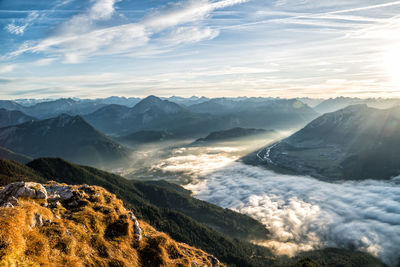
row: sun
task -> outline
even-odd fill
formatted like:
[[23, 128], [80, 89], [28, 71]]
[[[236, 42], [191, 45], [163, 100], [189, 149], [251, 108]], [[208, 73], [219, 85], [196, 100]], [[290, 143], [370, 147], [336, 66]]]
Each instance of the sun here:
[[392, 46], [385, 51], [384, 56], [384, 68], [385, 72], [389, 79], [389, 83], [393, 86], [398, 89], [400, 89], [400, 42], [398, 45]]

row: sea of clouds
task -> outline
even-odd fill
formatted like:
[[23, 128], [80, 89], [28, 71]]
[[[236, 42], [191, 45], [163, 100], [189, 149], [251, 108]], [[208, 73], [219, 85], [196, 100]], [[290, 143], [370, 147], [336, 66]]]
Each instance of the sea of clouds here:
[[317, 248], [330, 247], [355, 248], [376, 255], [391, 266], [396, 266], [400, 257], [400, 184], [400, 178], [395, 178], [389, 181], [373, 181], [328, 183], [310, 177], [278, 174], [261, 167], [251, 166], [237, 161], [240, 148], [236, 147], [216, 147], [180, 148], [173, 151], [168, 158], [162, 160], [151, 167], [167, 173], [177, 172], [182, 176], [191, 177], [185, 187], [193, 192], [197, 198], [246, 214], [262, 222], [270, 231], [272, 235], [263, 241], [257, 240], [259, 244], [266, 246], [281, 254], [294, 255], [298, 252]]

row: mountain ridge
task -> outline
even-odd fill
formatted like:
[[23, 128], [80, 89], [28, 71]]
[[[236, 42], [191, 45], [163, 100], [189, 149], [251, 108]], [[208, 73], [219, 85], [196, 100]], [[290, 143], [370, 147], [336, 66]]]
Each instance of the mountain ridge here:
[[63, 157], [71, 160], [77, 162], [89, 164], [100, 165], [111, 163], [116, 163], [120, 160], [126, 160], [130, 157], [128, 150], [110, 139], [98, 131], [81, 117], [63, 114], [57, 117], [40, 121], [28, 122], [18, 125], [0, 128], [0, 146], [4, 147], [18, 153], [24, 154], [33, 157], [50, 156]]
[[322, 179], [332, 180], [351, 179], [355, 180], [362, 179], [387, 179], [400, 174], [400, 157], [397, 156], [397, 152], [400, 147], [400, 107], [398, 106], [388, 109], [378, 109], [369, 107], [365, 104], [350, 105], [343, 109], [333, 112], [324, 114], [311, 122], [302, 129], [285, 139], [258, 152], [259, 163], [277, 170], [288, 171], [292, 173], [307, 174]]

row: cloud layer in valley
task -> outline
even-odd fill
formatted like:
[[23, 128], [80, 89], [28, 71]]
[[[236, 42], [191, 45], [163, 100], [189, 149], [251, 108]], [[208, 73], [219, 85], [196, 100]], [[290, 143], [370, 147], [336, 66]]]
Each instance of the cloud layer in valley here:
[[360, 182], [328, 183], [316, 180], [308, 177], [281, 175], [258, 167], [248, 166], [241, 163], [234, 163], [224, 168], [206, 176], [202, 181], [186, 186], [187, 189], [193, 190], [195, 196], [223, 207], [230, 208], [249, 215], [265, 224], [271, 231], [273, 235], [273, 240], [261, 243], [281, 253], [292, 255], [297, 251], [308, 250], [321, 247], [337, 247], [356, 248], [378, 256], [393, 266], [399, 261], [400, 231], [400, 180], [387, 182], [371, 181]]
[[179, 177], [191, 177], [184, 180], [190, 182], [184, 187], [192, 191], [196, 197], [223, 207], [232, 209], [250, 216], [265, 224], [272, 234], [272, 239], [255, 241], [260, 244], [268, 247], [282, 254], [293, 255], [298, 252], [323, 247], [333, 247], [354, 248], [368, 252], [379, 257], [393, 267], [399, 261], [400, 231], [400, 178], [389, 181], [373, 181], [328, 183], [308, 177], [277, 174], [264, 168], [249, 166], [235, 160], [245, 152], [241, 146], [231, 147], [226, 145], [213, 147], [197, 147], [175, 149], [171, 155], [154, 165], [152, 169], [164, 172], [166, 180], [173, 173], [177, 173]]

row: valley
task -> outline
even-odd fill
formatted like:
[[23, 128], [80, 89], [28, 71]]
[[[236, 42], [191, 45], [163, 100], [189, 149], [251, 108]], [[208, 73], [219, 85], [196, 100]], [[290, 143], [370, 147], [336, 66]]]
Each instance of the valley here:
[[[362, 105], [352, 106], [305, 121], [303, 127], [249, 128], [238, 120], [240, 127], [229, 128], [231, 124], [215, 126], [215, 121], [235, 115], [236, 109], [227, 109], [221, 114], [214, 112], [203, 117], [200, 124], [195, 120], [191, 130], [177, 130], [187, 128], [186, 121], [179, 121], [181, 112], [197, 117], [201, 115], [169, 101], [150, 96], [132, 107], [109, 105], [99, 108], [99, 121], [110, 121], [112, 130], [104, 133], [86, 121], [87, 116], [61, 114], [57, 117], [43, 120], [37, 119], [0, 128], [1, 157], [26, 163], [28, 168], [8, 162], [0, 164], [6, 171], [0, 174], [4, 182], [33, 179], [40, 182], [55, 178], [59, 182], [78, 184], [87, 183], [104, 187], [119, 196], [137, 211], [139, 216], [180, 242], [185, 242], [215, 254], [222, 261], [238, 266], [280, 266], [292, 261], [307, 259], [318, 262], [333, 255], [336, 260], [357, 261], [366, 254], [378, 258], [391, 267], [398, 263], [397, 251], [393, 250], [400, 242], [398, 216], [400, 181], [397, 176], [383, 178], [372, 173], [367, 177], [352, 175], [346, 179], [339, 175], [343, 161], [354, 153], [366, 154], [367, 149], [378, 152], [378, 146], [357, 148], [368, 138], [379, 139], [382, 151], [395, 144], [395, 136], [397, 109], [379, 110]], [[107, 114], [126, 120], [123, 124], [135, 125], [138, 121], [142, 124], [129, 134], [118, 126], [120, 122]], [[228, 251], [236, 257], [226, 257], [223, 246], [232, 243], [231, 237], [244, 242]], [[95, 166], [110, 173], [52, 158], [32, 159], [42, 157], [62, 157], [75, 163]], [[241, 249], [255, 252], [261, 261], [248, 260]], [[208, 247], [213, 235], [220, 236], [222, 243], [213, 248]], [[160, 211], [171, 225], [167, 227], [159, 216]], [[230, 107], [235, 100], [217, 102]], [[356, 133], [358, 144], [347, 138]], [[175, 232], [182, 224], [185, 220], [183, 232]], [[200, 236], [192, 237], [187, 231], [197, 232]], [[200, 238], [201, 231], [212, 231], [207, 235]], [[180, 126], [164, 127], [171, 121]], [[103, 112], [105, 108], [119, 112]], [[200, 128], [204, 122], [210, 128]], [[374, 259], [363, 258], [370, 264]], [[260, 107], [256, 104], [254, 113]], [[265, 117], [266, 123], [272, 118]], [[287, 123], [293, 119], [289, 115]], [[383, 130], [387, 135], [379, 135]]]
[[[254, 240], [254, 243], [265, 246], [278, 254], [293, 256], [299, 253], [325, 247], [334, 247], [347, 248], [356, 247], [379, 257], [392, 267], [397, 261], [397, 251], [393, 250], [400, 240], [399, 206], [400, 182], [399, 176], [384, 182], [371, 180], [361, 181], [333, 182], [319, 181], [309, 176], [282, 174], [260, 167], [245, 164], [239, 160], [261, 142], [266, 138], [257, 142], [243, 141], [241, 146], [234, 142], [213, 143], [212, 146], [192, 147], [180, 146], [161, 156], [154, 162], [152, 156], [148, 158], [153, 164], [148, 168], [125, 173], [125, 177], [147, 180], [155, 180], [162, 179], [179, 184], [191, 191], [194, 197], [248, 215], [264, 224], [271, 234], [268, 240]], [[271, 139], [270, 144], [277, 139]], [[383, 244], [380, 240], [386, 240]]]

